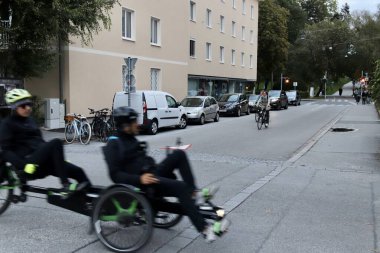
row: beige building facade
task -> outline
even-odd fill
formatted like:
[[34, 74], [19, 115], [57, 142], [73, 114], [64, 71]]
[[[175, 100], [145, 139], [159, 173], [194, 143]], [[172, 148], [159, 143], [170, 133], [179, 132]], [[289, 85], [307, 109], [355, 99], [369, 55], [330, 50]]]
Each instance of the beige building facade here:
[[88, 107], [95, 108], [111, 107], [114, 93], [123, 89], [123, 69], [125, 65], [124, 58], [131, 57], [138, 59], [134, 71], [137, 89], [162, 90], [173, 94], [179, 101], [187, 95], [206, 94], [216, 96], [228, 92], [252, 92], [253, 83], [256, 79], [257, 53], [258, 0], [154, 0], [121, 0], [119, 5], [115, 5], [111, 15], [112, 25], [110, 30], [105, 30], [94, 36], [92, 44], [88, 46], [82, 45], [79, 39], [72, 38], [73, 43], [63, 48], [62, 56], [55, 67], [41, 78], [26, 80], [25, 87], [35, 94], [43, 98], [60, 97], [66, 106], [66, 111], [86, 114]]

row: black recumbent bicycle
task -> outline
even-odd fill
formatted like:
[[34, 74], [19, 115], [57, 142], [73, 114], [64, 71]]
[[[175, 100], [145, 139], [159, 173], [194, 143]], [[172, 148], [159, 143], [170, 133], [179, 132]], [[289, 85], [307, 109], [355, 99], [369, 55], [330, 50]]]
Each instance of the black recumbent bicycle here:
[[[29, 196], [28, 193], [35, 193], [45, 195], [47, 202], [53, 205], [90, 217], [92, 232], [95, 232], [97, 236], [104, 246], [115, 252], [134, 252], [140, 249], [147, 244], [151, 237], [152, 233], [154, 227], [165, 229], [172, 227], [179, 223], [185, 214], [176, 198], [171, 198], [155, 196], [148, 194], [133, 186], [122, 184], [115, 184], [107, 187], [101, 186], [93, 186], [81, 192], [76, 192], [64, 199], [60, 193], [60, 189], [52, 188], [47, 188], [31, 185], [26, 181], [20, 180], [17, 171], [11, 164], [0, 161], [0, 216], [9, 208], [10, 204], [16, 204], [22, 202], [26, 202]], [[225, 215], [224, 209], [215, 205], [207, 200], [208, 207], [206, 211], [200, 207], [199, 211], [206, 219], [216, 221], [221, 221]]]

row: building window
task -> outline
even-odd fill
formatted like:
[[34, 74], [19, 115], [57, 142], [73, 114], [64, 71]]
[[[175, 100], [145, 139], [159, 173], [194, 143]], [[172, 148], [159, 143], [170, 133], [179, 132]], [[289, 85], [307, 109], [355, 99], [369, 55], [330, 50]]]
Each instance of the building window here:
[[196, 21], [196, 3], [192, 1], [190, 1], [190, 20], [192, 21]]
[[231, 59], [231, 63], [232, 65], [236, 65], [236, 51], [234, 50], [230, 51], [232, 52]]
[[151, 69], [151, 90], [160, 90], [160, 74], [161, 70], [160, 69], [152, 68]]
[[133, 40], [135, 39], [135, 15], [134, 11], [127, 9], [123, 8], [122, 11], [122, 36], [124, 39]]
[[250, 7], [250, 13], [251, 19], [254, 19], [254, 7], [252, 4]]
[[206, 46], [206, 60], [207, 60], [211, 61], [212, 59], [212, 54], [211, 43], [208, 43], [207, 41]]
[[246, 13], [246, 0], [242, 0], [242, 14], [245, 15]]
[[235, 37], [236, 37], [236, 22], [234, 21], [232, 21], [232, 36]]
[[225, 59], [224, 54], [224, 47], [222, 46], [220, 46], [220, 63], [224, 63], [224, 57]]
[[151, 44], [156, 45], [160, 45], [161, 43], [160, 33], [161, 31], [160, 24], [160, 20], [152, 17], [151, 20]]
[[253, 55], [250, 55], [250, 67], [252, 70], [253, 66]]
[[250, 43], [253, 44], [254, 40], [253, 30], [250, 30]]
[[206, 23], [207, 27], [211, 28], [212, 26], [212, 11], [209, 9], [207, 9], [206, 14]]
[[225, 28], [224, 27], [224, 20], [225, 20], [224, 16], [220, 16], [220, 32], [224, 33]]
[[235, 10], [236, 8], [236, 0], [232, 0], [232, 6]]
[[191, 57], [195, 58], [196, 54], [195, 53], [195, 43], [196, 43], [194, 39], [191, 39], [190, 42], [190, 57]]
[[245, 26], [242, 26], [242, 31], [241, 29], [242, 35], [241, 33], [242, 41], [245, 41], [246, 38], [245, 33]]
[[245, 65], [245, 58], [244, 60], [245, 56], [245, 54], [243, 51], [241, 54], [241, 66], [244, 67]]

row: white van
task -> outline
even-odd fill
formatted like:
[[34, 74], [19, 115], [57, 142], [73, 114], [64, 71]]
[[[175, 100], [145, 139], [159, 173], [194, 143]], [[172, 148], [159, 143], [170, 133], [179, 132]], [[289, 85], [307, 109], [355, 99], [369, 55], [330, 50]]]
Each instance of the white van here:
[[[155, 135], [159, 128], [166, 127], [175, 126], [181, 129], [187, 128], [187, 119], [184, 107], [179, 104], [173, 96], [166, 92], [143, 90], [135, 93], [131, 93], [131, 107], [139, 113], [138, 122], [142, 129], [148, 131], [148, 133]], [[124, 92], [117, 92], [114, 97], [113, 104], [113, 109], [123, 106], [128, 106], [128, 93]]]

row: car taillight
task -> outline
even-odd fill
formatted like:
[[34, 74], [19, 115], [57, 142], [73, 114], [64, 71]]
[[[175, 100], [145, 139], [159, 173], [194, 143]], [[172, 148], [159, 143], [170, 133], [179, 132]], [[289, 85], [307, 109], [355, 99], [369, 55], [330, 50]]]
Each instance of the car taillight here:
[[147, 113], [147, 106], [145, 100], [143, 103], [143, 113]]

